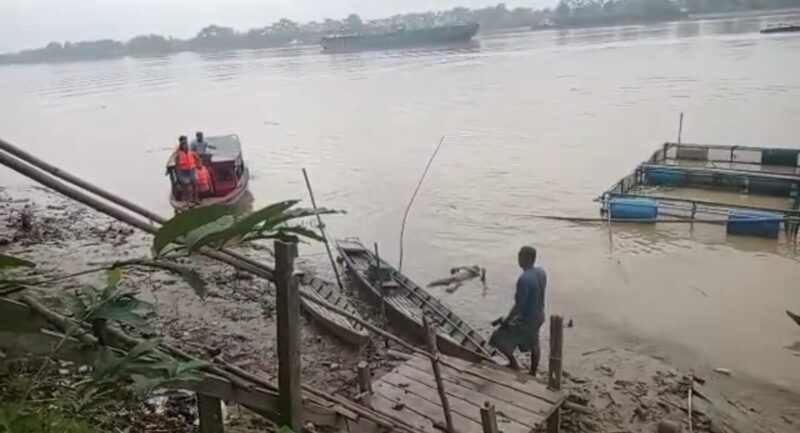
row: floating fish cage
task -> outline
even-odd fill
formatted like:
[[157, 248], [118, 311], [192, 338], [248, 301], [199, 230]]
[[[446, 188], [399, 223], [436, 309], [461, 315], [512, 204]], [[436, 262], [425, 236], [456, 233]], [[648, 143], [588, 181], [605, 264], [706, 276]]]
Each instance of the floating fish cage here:
[[782, 226], [788, 235], [796, 238], [800, 221], [800, 149], [782, 149], [761, 147], [665, 143], [631, 173], [614, 184], [597, 199], [602, 205], [601, 212], [613, 219], [657, 222], [661, 217], [725, 222], [728, 234], [747, 235], [777, 238]]

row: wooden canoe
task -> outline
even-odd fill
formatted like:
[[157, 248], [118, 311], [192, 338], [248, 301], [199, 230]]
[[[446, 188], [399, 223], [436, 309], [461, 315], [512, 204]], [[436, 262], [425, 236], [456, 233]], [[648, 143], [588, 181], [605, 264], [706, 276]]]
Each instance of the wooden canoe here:
[[[317, 323], [344, 341], [356, 347], [361, 347], [369, 341], [369, 335], [366, 329], [359, 323], [308, 300], [301, 296], [300, 300], [303, 308], [312, 318]], [[360, 317], [358, 312], [336, 285], [304, 273], [298, 273], [299, 287], [300, 291], [317, 299], [325, 301], [337, 307]]]
[[[420, 286], [416, 284], [387, 263], [381, 259], [380, 265], [382, 273], [387, 272], [391, 275], [390, 280], [383, 283], [388, 319], [403, 329], [409, 330], [420, 339], [424, 338], [424, 330], [422, 322], [423, 313], [434, 319], [438, 327], [437, 342], [439, 350], [446, 354], [473, 361], [492, 359], [497, 353], [483, 336]], [[376, 263], [374, 254], [358, 240], [346, 240], [335, 243], [347, 269], [351, 272], [362, 288], [374, 302], [381, 305], [381, 294], [377, 281], [373, 281], [368, 274], [369, 263]]]

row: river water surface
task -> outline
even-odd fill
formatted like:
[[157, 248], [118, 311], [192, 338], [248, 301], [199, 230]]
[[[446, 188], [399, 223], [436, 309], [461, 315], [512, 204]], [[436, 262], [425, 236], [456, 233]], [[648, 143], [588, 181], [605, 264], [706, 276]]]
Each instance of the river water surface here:
[[[404, 270], [420, 283], [444, 276], [452, 265], [477, 264], [488, 268], [489, 291], [467, 284], [452, 295], [433, 291], [483, 330], [511, 305], [517, 249], [524, 243], [536, 246], [549, 276], [548, 309], [574, 319], [587, 351], [603, 345], [602, 335], [627, 335], [669, 352], [673, 348], [713, 366], [722, 366], [764, 381], [800, 390], [800, 329], [783, 314], [786, 309], [800, 310], [798, 248], [783, 241], [728, 237], [716, 226], [605, 227], [536, 219], [531, 214], [597, 216], [594, 198], [663, 143], [676, 137], [678, 113], [685, 111], [684, 142], [800, 147], [800, 34], [761, 35], [756, 30], [771, 22], [800, 21], [800, 15], [691, 21], [658, 25], [556, 31], [480, 34], [475, 43], [464, 47], [327, 55], [315, 48], [251, 51], [52, 65], [0, 67], [0, 136], [46, 159], [163, 214], [169, 214], [164, 164], [178, 135], [202, 129], [208, 134], [239, 133], [254, 177], [251, 186], [257, 204], [306, 195], [300, 169], [307, 167], [320, 204], [348, 210], [348, 215], [327, 218], [330, 233], [380, 243], [383, 256], [396, 263], [401, 216], [422, 170], [441, 136], [447, 137], [412, 208], [406, 232]], [[0, 171], [1, 185], [24, 184], [24, 180], [4, 169]], [[319, 247], [304, 247], [304, 253], [319, 254]]]

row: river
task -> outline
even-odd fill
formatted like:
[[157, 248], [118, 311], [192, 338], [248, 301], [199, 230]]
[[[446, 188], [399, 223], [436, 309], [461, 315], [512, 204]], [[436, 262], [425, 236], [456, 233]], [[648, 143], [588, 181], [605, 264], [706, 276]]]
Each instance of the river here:
[[[421, 284], [446, 275], [451, 266], [475, 263], [488, 268], [489, 291], [468, 284], [453, 294], [433, 291], [482, 329], [509, 308], [516, 274], [516, 253], [521, 244], [534, 244], [549, 275], [548, 310], [575, 319], [572, 356], [623, 336], [671, 357], [683, 352], [698, 363], [728, 368], [761, 381], [800, 391], [800, 330], [784, 315], [786, 308], [800, 310], [798, 247], [782, 241], [727, 237], [720, 227], [579, 225], [533, 218], [531, 214], [596, 216], [598, 208], [592, 200], [661, 144], [676, 137], [678, 113], [685, 112], [684, 142], [800, 147], [800, 34], [761, 35], [756, 30], [772, 22], [800, 21], [800, 14], [691, 21], [656, 25], [536, 32], [524, 31], [480, 34], [474, 44], [457, 48], [404, 50], [330, 55], [311, 47], [62, 64], [0, 67], [0, 136], [50, 161], [159, 212], [169, 214], [164, 163], [178, 135], [201, 129], [208, 134], [238, 133], [254, 178], [250, 187], [258, 204], [306, 195], [300, 169], [307, 167], [320, 204], [349, 211], [326, 219], [334, 236], [358, 236], [368, 243], [379, 242], [386, 259], [397, 262], [400, 224], [405, 206], [430, 155], [442, 135], [446, 137], [415, 202], [406, 228], [404, 270]], [[1, 185], [24, 184], [24, 180], [0, 169]], [[318, 245], [301, 249], [324, 266]]]

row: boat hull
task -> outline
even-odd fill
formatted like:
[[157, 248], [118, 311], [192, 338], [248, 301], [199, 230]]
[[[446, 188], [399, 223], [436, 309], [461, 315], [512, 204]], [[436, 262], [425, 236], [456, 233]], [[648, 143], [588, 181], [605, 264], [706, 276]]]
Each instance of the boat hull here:
[[427, 46], [467, 42], [471, 40], [479, 30], [479, 25], [474, 23], [436, 27], [424, 29], [360, 35], [323, 37], [320, 42], [324, 51], [334, 52], [389, 49]]
[[[321, 306], [303, 297], [300, 298], [301, 305], [314, 321], [343, 341], [357, 348], [363, 347], [369, 340], [369, 334], [363, 326], [348, 318]], [[360, 317], [358, 312], [347, 299], [333, 284], [305, 274], [298, 274], [299, 290], [306, 295], [325, 301], [353, 314]]]
[[[390, 268], [398, 288], [385, 290], [401, 292], [386, 295], [386, 311], [389, 321], [418, 339], [424, 342], [425, 332], [422, 321], [423, 312], [432, 315], [439, 324], [437, 331], [437, 346], [442, 353], [475, 362], [490, 360], [497, 354], [480, 335], [446, 307], [417, 285], [382, 261], [380, 266]], [[384, 299], [379, 288], [370, 280], [364, 268], [364, 260], [374, 260], [374, 256], [357, 241], [336, 242], [338, 250], [348, 270], [363, 291], [374, 304], [381, 305]], [[411, 296], [411, 289], [418, 293]]]
[[170, 204], [174, 209], [176, 213], [183, 211], [192, 207], [199, 207], [220, 204], [236, 204], [245, 196], [248, 191], [249, 179], [249, 171], [245, 166], [242, 176], [239, 181], [236, 188], [224, 196], [216, 197], [210, 197], [202, 199], [198, 205], [193, 205], [192, 203], [175, 199], [172, 193], [169, 196]]

